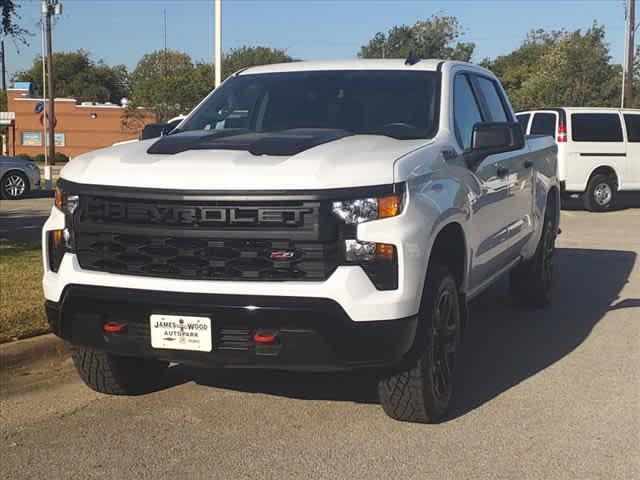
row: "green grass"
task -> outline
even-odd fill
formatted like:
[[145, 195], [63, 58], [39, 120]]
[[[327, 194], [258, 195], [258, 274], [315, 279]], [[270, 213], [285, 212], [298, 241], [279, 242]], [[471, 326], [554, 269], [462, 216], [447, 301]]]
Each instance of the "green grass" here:
[[43, 294], [41, 282], [43, 271], [39, 242], [21, 243], [11, 243], [4, 241], [0, 241], [0, 343], [33, 336], [49, 331], [43, 305]]

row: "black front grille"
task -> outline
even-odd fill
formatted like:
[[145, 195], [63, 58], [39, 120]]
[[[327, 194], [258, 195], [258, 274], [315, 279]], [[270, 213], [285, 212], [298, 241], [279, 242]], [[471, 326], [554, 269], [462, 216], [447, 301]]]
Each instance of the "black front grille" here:
[[337, 226], [326, 205], [319, 202], [215, 202], [199, 203], [187, 202], [159, 203], [122, 199], [113, 200], [101, 197], [81, 197], [80, 208], [75, 221], [77, 255], [81, 268], [121, 274], [183, 279], [280, 281], [285, 280], [318, 281], [326, 279], [338, 266]]

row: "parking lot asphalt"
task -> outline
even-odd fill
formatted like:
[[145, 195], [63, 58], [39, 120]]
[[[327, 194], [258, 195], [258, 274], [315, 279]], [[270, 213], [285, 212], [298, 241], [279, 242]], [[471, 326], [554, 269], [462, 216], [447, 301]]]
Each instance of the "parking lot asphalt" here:
[[169, 386], [155, 393], [136, 397], [110, 397], [89, 391], [75, 375], [70, 361], [42, 365], [2, 380], [0, 403], [0, 470], [3, 478], [137, 478], [280, 479], [284, 478], [557, 479], [640, 479], [640, 237], [640, 208], [631, 208], [601, 215], [574, 209], [562, 212], [562, 234], [558, 240], [553, 306], [537, 312], [512, 305], [505, 280], [472, 304], [472, 319], [464, 339], [457, 380], [457, 399], [451, 417], [439, 425], [405, 424], [388, 419], [377, 402], [374, 378], [363, 374], [320, 375], [237, 371], [202, 370], [176, 366], [171, 368]]
[[40, 236], [40, 231], [44, 223], [50, 212], [53, 202], [53, 191], [48, 191], [43, 190], [33, 192], [26, 198], [19, 200], [0, 200], [0, 240], [19, 241], [37, 241]]

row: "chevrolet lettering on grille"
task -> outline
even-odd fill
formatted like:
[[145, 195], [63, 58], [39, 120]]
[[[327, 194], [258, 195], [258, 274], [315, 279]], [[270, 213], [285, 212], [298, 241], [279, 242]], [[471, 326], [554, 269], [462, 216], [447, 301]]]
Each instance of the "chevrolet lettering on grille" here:
[[191, 206], [161, 205], [141, 204], [109, 201], [92, 198], [89, 203], [87, 210], [87, 216], [91, 221], [125, 223], [175, 225], [230, 225], [243, 226], [260, 225], [303, 226], [305, 215], [313, 212], [312, 208], [296, 207], [209, 206]]

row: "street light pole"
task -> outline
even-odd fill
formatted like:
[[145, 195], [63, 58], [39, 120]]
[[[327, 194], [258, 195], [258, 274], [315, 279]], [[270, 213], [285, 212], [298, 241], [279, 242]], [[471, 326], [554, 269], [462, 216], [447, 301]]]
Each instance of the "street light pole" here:
[[214, 35], [215, 39], [214, 52], [215, 85], [216, 89], [220, 85], [222, 76], [221, 75], [222, 66], [221, 29], [221, 0], [214, 0], [215, 10], [214, 17], [215, 15]]
[[47, 53], [47, 68], [48, 84], [49, 104], [47, 124], [48, 124], [48, 155], [51, 165], [55, 164], [55, 102], [54, 79], [52, 51], [52, 43], [51, 18], [54, 13], [54, 0], [46, 0], [43, 4], [43, 8], [46, 8], [45, 17], [45, 37]]

